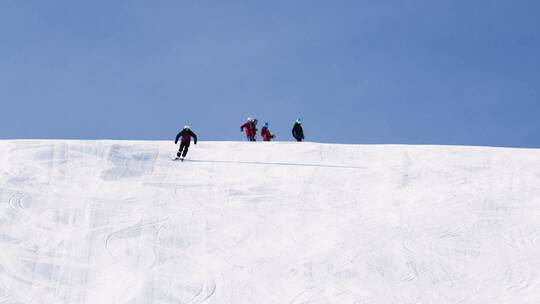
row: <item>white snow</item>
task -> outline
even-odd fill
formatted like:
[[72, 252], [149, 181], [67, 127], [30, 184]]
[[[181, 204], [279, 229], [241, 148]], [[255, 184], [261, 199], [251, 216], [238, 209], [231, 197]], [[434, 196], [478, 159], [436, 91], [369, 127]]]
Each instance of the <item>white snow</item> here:
[[441, 146], [341, 145], [306, 143], [277, 143], [201, 142], [189, 151], [190, 162], [171, 162], [177, 148], [170, 142], [33, 140], [29, 141], [0, 141], [0, 304], [81, 303], [231, 304], [424, 303], [540, 303], [540, 150]]

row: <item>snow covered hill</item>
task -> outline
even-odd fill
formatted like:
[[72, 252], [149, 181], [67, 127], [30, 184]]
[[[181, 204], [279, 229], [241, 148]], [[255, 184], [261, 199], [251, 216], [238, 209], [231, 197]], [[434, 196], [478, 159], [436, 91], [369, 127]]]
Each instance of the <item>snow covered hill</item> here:
[[540, 150], [466, 147], [370, 145], [336, 145], [305, 143], [277, 143], [201, 142], [190, 150], [188, 163], [171, 162], [176, 147], [170, 142], [102, 141], [0, 141], [0, 304], [81, 303], [229, 304], [426, 303], [540, 303]]

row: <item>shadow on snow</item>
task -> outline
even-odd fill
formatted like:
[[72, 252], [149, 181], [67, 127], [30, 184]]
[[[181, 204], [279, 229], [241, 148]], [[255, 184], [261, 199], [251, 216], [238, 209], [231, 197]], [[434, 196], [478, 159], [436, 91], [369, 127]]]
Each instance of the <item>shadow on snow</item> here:
[[338, 165], [315, 164], [293, 163], [272, 162], [268, 162], [234, 161], [211, 160], [203, 160], [187, 159], [185, 160], [190, 162], [211, 163], [217, 163], [240, 164], [245, 164], [262, 165], [266, 165], [289, 166], [293, 166], [316, 167], [337, 168], [344, 169], [361, 169], [365, 167], [348, 166]]

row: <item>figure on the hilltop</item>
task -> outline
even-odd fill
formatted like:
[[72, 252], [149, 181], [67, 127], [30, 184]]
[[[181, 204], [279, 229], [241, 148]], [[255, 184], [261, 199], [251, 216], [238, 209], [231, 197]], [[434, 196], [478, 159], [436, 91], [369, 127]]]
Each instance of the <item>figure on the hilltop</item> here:
[[246, 137], [248, 141], [256, 141], [256, 135], [257, 129], [256, 127], [257, 123], [257, 119], [252, 119], [251, 117], [247, 117], [247, 122], [243, 124], [240, 128], [241, 132], [245, 132], [243, 131], [245, 130]]
[[265, 141], [271, 141], [274, 137], [275, 139], [275, 135], [271, 134], [271, 133], [268, 128], [268, 122], [265, 122], [265, 123], [262, 129], [261, 130], [261, 136], [264, 142]]
[[257, 131], [258, 131], [257, 126], [258, 121], [257, 119], [253, 119], [252, 125], [253, 131], [253, 140], [251, 141], [256, 141]]
[[303, 141], [304, 139], [304, 134], [302, 126], [301, 127], [302, 122], [300, 118], [298, 118], [295, 123], [292, 130], [292, 134], [295, 139], [299, 142]]
[[197, 137], [195, 133], [191, 131], [190, 127], [189, 125], [185, 125], [183, 129], [177, 135], [175, 140], [175, 144], [177, 144], [179, 140], [181, 141], [179, 151], [178, 149], [176, 160], [181, 159], [179, 160], [183, 161], [187, 154], [190, 145], [191, 139], [193, 136], [195, 146], [197, 143]]

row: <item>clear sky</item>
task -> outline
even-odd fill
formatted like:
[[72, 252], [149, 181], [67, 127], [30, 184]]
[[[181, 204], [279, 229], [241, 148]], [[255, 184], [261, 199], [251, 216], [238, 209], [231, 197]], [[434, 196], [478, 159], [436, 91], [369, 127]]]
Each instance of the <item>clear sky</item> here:
[[291, 140], [290, 130], [295, 119], [302, 116], [307, 141], [357, 143], [453, 144], [530, 147], [540, 147], [540, 0], [424, 0], [320, 1], [316, 0], [230, 1], [101, 0], [83, 1], [1, 0], [0, 8], [0, 138], [131, 139], [172, 139], [184, 124], [190, 124], [202, 140], [241, 140], [239, 127], [249, 115], [268, 122], [279, 140]]

